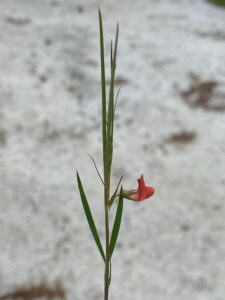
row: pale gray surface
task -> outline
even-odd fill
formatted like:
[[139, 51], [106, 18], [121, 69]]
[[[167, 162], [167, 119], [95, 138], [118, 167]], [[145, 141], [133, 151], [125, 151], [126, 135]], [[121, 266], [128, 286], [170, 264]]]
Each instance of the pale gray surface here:
[[[102, 8], [108, 52], [110, 39], [114, 37], [115, 22], [119, 20], [121, 31], [119, 45], [118, 70], [118, 81], [122, 88], [118, 107], [113, 184], [124, 174], [124, 188], [136, 188], [136, 180], [143, 172], [147, 182], [156, 187], [156, 197], [141, 203], [126, 203], [119, 244], [113, 259], [113, 279], [111, 289], [111, 299], [142, 300], [224, 300], [225, 290], [225, 206], [224, 202], [225, 186], [225, 111], [201, 107], [192, 108], [183, 100], [179, 91], [186, 91], [192, 83], [190, 73], [195, 74], [203, 82], [213, 80], [219, 83], [209, 100], [225, 103], [225, 11], [210, 5], [206, 1], [174, 0], [160, 1], [134, 0], [114, 1], [30, 0], [1, 0], [0, 5], [0, 238], [0, 293], [11, 291], [16, 286], [33, 284], [43, 281], [49, 282], [60, 281], [65, 288], [68, 300], [102, 299], [103, 265], [91, 238], [81, 205], [75, 180], [75, 169], [79, 170], [92, 206], [101, 236], [103, 236], [103, 211], [102, 188], [88, 155], [92, 154], [101, 167], [100, 120], [100, 79], [97, 6]], [[172, 140], [170, 136], [184, 132], [195, 133], [195, 138], [185, 143]], [[189, 94], [185, 99], [190, 100]]]

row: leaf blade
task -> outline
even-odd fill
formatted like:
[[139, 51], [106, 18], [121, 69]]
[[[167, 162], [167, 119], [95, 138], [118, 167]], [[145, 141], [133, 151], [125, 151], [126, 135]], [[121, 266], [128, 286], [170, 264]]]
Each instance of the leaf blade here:
[[104, 36], [103, 31], [102, 18], [100, 9], [98, 10], [99, 14], [99, 22], [100, 42], [100, 50], [101, 70], [101, 77], [102, 97], [102, 135], [103, 151], [103, 155], [104, 175], [104, 180], [105, 182], [107, 171], [107, 164], [106, 160], [107, 150], [107, 134], [106, 115], [106, 87], [105, 72], [105, 68], [104, 49]]
[[110, 86], [109, 93], [108, 106], [107, 125], [108, 123], [107, 130], [107, 142], [106, 154], [107, 170], [109, 175], [111, 171], [112, 160], [113, 154], [113, 137], [114, 117], [114, 96], [115, 76], [116, 67], [117, 49], [118, 43], [119, 29], [119, 25], [117, 24], [115, 41], [114, 50], [112, 49], [113, 47], [112, 42], [111, 45], [110, 57], [111, 63], [111, 73]]
[[118, 204], [115, 218], [112, 232], [110, 242], [109, 248], [110, 258], [111, 258], [116, 244], [120, 228], [122, 218], [123, 208], [123, 190], [121, 186], [119, 200]]
[[78, 173], [77, 171], [77, 181], [79, 189], [81, 199], [86, 217], [91, 231], [99, 251], [104, 261], [105, 261], [105, 256], [101, 243], [94, 221], [86, 196]]

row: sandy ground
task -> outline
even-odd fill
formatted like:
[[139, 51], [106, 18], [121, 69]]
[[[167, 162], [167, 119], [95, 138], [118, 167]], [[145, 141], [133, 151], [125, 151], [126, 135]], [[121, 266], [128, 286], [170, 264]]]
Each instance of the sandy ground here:
[[116, 20], [120, 23], [119, 55], [118, 59], [117, 86], [122, 86], [116, 123], [115, 152], [113, 175], [113, 187], [121, 175], [124, 175], [124, 188], [137, 188], [136, 180], [143, 172], [147, 182], [156, 187], [157, 192], [154, 198], [139, 204], [126, 202], [119, 243], [113, 258], [113, 279], [111, 289], [111, 299], [142, 300], [224, 300], [225, 290], [225, 172], [225, 10], [217, 8], [202, 0], [167, 0], [163, 1], [137, 0], [112, 1], [32, 0], [0, 0], [0, 254], [0, 295], [21, 289], [36, 290], [41, 283], [47, 291], [42, 294], [51, 299], [50, 289], [58, 288], [64, 291], [65, 298], [73, 300], [102, 299], [103, 264], [92, 239], [84, 216], [75, 180], [75, 170], [79, 169], [102, 238], [104, 234], [102, 188], [88, 155], [92, 153], [101, 169], [100, 98], [100, 75], [97, 7], [101, 6], [103, 12], [108, 55], [110, 39], [114, 37]]

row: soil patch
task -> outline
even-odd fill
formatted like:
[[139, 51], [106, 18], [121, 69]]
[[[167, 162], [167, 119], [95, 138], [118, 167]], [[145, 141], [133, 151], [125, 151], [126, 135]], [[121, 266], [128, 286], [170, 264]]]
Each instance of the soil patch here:
[[218, 112], [225, 111], [225, 92], [220, 92], [218, 88], [220, 83], [214, 80], [202, 80], [195, 74], [190, 74], [190, 77], [191, 81], [190, 85], [186, 90], [180, 91], [181, 96], [184, 101], [189, 107], [194, 108], [199, 108], [199, 107], [207, 111], [216, 111]]
[[41, 284], [37, 286], [24, 287], [20, 287], [13, 290], [8, 293], [1, 295], [0, 296], [0, 300], [15, 299], [30, 300], [44, 297], [48, 299], [54, 299], [56, 298], [65, 299], [65, 291], [64, 291], [59, 283], [58, 283], [54, 285], [53, 286], [45, 284]]
[[185, 144], [193, 142], [196, 138], [196, 134], [195, 132], [181, 131], [182, 132], [175, 133], [170, 136], [167, 140], [168, 143], [177, 144]]

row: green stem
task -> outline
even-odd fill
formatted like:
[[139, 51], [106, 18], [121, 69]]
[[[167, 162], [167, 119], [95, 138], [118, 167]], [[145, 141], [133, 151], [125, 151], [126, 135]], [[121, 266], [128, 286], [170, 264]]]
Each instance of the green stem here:
[[105, 251], [106, 255], [105, 262], [105, 272], [104, 291], [104, 300], [108, 300], [109, 294], [109, 281], [110, 263], [109, 242], [109, 223], [108, 204], [110, 196], [110, 179], [106, 182], [104, 191], [105, 195], [105, 238], [106, 236], [105, 242], [106, 240]]

